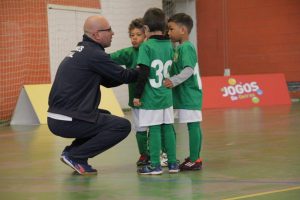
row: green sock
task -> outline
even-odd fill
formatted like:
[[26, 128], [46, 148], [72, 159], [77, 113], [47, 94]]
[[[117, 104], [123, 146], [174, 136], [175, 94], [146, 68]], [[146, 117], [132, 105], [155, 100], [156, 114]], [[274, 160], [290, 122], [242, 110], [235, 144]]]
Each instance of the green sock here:
[[164, 140], [165, 141], [162, 141], [165, 145], [166, 150], [168, 159], [168, 163], [176, 163], [176, 143], [175, 134], [173, 126], [173, 124], [163, 124], [162, 127], [163, 131], [162, 132]]
[[200, 152], [202, 144], [202, 134], [200, 126], [200, 122], [193, 122], [187, 124], [189, 133], [189, 141], [190, 155], [190, 159], [193, 163], [194, 162], [200, 157]]
[[140, 155], [149, 155], [148, 148], [148, 138], [147, 131], [139, 131], [141, 132], [136, 132], [136, 138], [137, 142]]
[[160, 165], [160, 159], [161, 141], [161, 125], [155, 125], [153, 126], [149, 126], [149, 148], [151, 164], [152, 166], [156, 166], [155, 167]]
[[167, 151], [166, 152], [165, 141], [165, 137], [164, 130], [162, 130], [161, 137], [161, 149], [162, 153], [166, 153]]

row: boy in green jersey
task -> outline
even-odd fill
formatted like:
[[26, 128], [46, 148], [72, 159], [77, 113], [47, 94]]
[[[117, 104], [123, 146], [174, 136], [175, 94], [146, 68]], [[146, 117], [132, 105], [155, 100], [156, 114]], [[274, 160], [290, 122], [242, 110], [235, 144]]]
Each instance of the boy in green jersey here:
[[149, 148], [151, 164], [138, 169], [138, 174], [151, 174], [155, 175], [162, 174], [162, 169], [160, 164], [161, 138], [164, 138], [164, 142], [168, 157], [168, 163], [169, 173], [176, 173], [179, 171], [179, 167], [176, 161], [176, 148], [175, 135], [173, 127], [174, 120], [173, 113], [173, 109], [172, 90], [163, 86], [163, 80], [169, 76], [169, 71], [172, 64], [173, 50], [170, 40], [165, 37], [164, 34], [166, 26], [166, 20], [164, 12], [158, 8], [150, 8], [145, 13], [143, 18], [145, 26], [146, 35], [148, 39], [140, 46], [138, 60], [137, 62], [140, 68], [140, 73], [137, 81], [136, 90], [133, 102], [135, 106], [139, 106], [139, 126], [149, 126]]
[[189, 135], [189, 155], [179, 167], [181, 171], [188, 170], [200, 170], [202, 167], [202, 160], [200, 157], [200, 153], [202, 142], [202, 134], [200, 125], [200, 121], [202, 121], [202, 88], [196, 52], [194, 45], [189, 40], [189, 35], [193, 26], [193, 21], [191, 17], [184, 13], [179, 13], [170, 17], [168, 21], [169, 36], [173, 42], [178, 42], [179, 44], [175, 50], [171, 75], [172, 77], [164, 80], [164, 85], [169, 88], [173, 88], [173, 103], [175, 113], [178, 114], [179, 123], [187, 123]]
[[[130, 24], [128, 29], [131, 42], [132, 46], [127, 48], [121, 49], [111, 54], [110, 55], [112, 59], [121, 65], [125, 65], [126, 68], [136, 68], [137, 64], [137, 59], [138, 55], [139, 47], [146, 37], [144, 29], [144, 25], [141, 17], [136, 19], [132, 20]], [[133, 83], [128, 84], [129, 97], [129, 101], [128, 105], [132, 108], [132, 112], [133, 120], [136, 132], [136, 138], [140, 155], [140, 157], [137, 162], [137, 166], [148, 165], [149, 161], [148, 142], [147, 127], [142, 127], [138, 126], [138, 108], [133, 105], [133, 97], [135, 90], [136, 85], [137, 84]]]

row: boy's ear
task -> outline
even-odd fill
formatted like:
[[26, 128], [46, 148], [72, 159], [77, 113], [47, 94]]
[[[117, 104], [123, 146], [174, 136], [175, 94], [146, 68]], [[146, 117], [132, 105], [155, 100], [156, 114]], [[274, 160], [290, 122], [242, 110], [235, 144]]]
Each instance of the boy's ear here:
[[144, 25], [144, 30], [145, 32], [149, 32], [150, 30], [148, 26], [149, 25]]
[[186, 26], [180, 26], [180, 30], [182, 34], [188, 33], [187, 32], [187, 30]]

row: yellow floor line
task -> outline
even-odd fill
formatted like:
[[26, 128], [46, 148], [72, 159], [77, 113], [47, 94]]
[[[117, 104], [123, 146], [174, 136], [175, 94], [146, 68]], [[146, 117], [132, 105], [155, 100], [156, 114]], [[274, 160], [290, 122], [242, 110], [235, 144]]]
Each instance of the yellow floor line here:
[[266, 192], [259, 193], [248, 195], [238, 197], [223, 199], [224, 200], [234, 200], [247, 198], [252, 197], [259, 196], [263, 195], [276, 193], [280, 192], [284, 192], [293, 190], [297, 190], [300, 189], [300, 186], [296, 186], [298, 187], [294, 187], [278, 190], [277, 190]]

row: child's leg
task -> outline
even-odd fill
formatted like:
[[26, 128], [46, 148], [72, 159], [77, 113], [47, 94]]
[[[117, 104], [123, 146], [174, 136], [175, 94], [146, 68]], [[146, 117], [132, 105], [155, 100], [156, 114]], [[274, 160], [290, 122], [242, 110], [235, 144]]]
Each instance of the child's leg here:
[[140, 155], [147, 155], [149, 154], [148, 149], [148, 138], [147, 131], [137, 131], [136, 134], [136, 138], [137, 142]]
[[[165, 142], [165, 138], [164, 129], [162, 130], [161, 143], [162, 144], [161, 146], [162, 150], [161, 148], [162, 153], [167, 153]], [[176, 140], [176, 134], [173, 124], [172, 126], [175, 136], [175, 142]]]
[[163, 130], [162, 128], [161, 139], [161, 149], [160, 162], [162, 167], [167, 167], [168, 165], [167, 150], [166, 151], [165, 140], [165, 133], [164, 135]]
[[164, 140], [165, 142], [165, 136], [164, 135], [166, 134], [164, 134], [162, 129], [161, 140], [161, 149], [162, 153], [166, 153], [166, 148]]
[[194, 162], [200, 157], [200, 152], [202, 144], [202, 133], [200, 125], [200, 122], [192, 122], [187, 124], [189, 133], [189, 141], [190, 155], [190, 159], [193, 163]]
[[168, 159], [168, 163], [176, 163], [176, 143], [175, 134], [173, 126], [173, 124], [163, 124], [162, 127], [163, 129], [162, 134], [164, 134], [164, 140], [165, 146], [167, 153]]
[[155, 166], [160, 166], [160, 159], [161, 141], [161, 125], [155, 125], [149, 127], [149, 147], [150, 155], [151, 165], [157, 167]]

